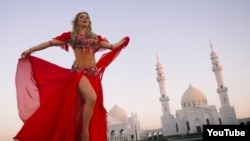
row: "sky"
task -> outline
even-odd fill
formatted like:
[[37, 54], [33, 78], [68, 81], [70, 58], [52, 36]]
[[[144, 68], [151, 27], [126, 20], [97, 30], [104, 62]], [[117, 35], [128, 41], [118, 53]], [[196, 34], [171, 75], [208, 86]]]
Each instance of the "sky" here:
[[[129, 36], [131, 40], [127, 48], [123, 50], [116, 60], [107, 68], [102, 80], [104, 93], [104, 104], [108, 111], [116, 104], [127, 112], [129, 118], [132, 113], [136, 113], [142, 129], [161, 128], [161, 115], [162, 115], [159, 86], [156, 80], [156, 56], [157, 54], [163, 67], [166, 80], [166, 91], [169, 101], [171, 113], [175, 116], [175, 111], [181, 109], [181, 97], [190, 84], [206, 94], [208, 105], [215, 105], [218, 111], [221, 106], [219, 96], [216, 91], [217, 85], [215, 75], [212, 71], [210, 40], [214, 50], [217, 54], [223, 69], [222, 73], [225, 85], [227, 86], [230, 103], [235, 109], [238, 118], [250, 117], [250, 55], [250, 0], [244, 0], [135, 0], [111, 0], [101, 1], [93, 0], [89, 1], [83, 0], [68, 1], [64, 0], [45, 0], [41, 1], [25, 0], [0, 0], [0, 14], [1, 20], [0, 24], [1, 38], [0, 65], [1, 65], [0, 82], [0, 141], [11, 141], [23, 124], [18, 115], [15, 85], [15, 76], [17, 63], [21, 52], [41, 42], [49, 40], [63, 32], [71, 30], [71, 22], [77, 12], [86, 11], [90, 14], [93, 31], [105, 37], [112, 43], [119, 41], [123, 36]], [[70, 67], [74, 58], [72, 51], [66, 52], [56, 47], [52, 47], [32, 54], [64, 67]], [[102, 52], [95, 54], [98, 60]]]

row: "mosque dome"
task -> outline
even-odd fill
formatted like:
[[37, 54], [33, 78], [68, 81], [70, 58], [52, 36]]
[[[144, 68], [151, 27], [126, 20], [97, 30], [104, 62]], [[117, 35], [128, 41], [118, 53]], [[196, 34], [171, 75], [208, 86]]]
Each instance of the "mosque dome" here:
[[198, 89], [194, 87], [190, 84], [190, 85], [183, 95], [181, 101], [182, 108], [184, 108], [196, 106], [202, 106], [207, 105], [207, 100], [205, 95]]
[[113, 107], [108, 113], [111, 117], [119, 119], [127, 118], [127, 113], [124, 111], [126, 110], [124, 110], [118, 106], [116, 105], [113, 106]]

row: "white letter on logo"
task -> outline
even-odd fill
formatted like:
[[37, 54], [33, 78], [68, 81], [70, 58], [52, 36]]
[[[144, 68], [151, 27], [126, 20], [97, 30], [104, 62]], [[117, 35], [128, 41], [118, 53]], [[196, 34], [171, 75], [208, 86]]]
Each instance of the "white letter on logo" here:
[[211, 136], [213, 131], [213, 129], [209, 130], [208, 128], [207, 130], [209, 134], [209, 136]]

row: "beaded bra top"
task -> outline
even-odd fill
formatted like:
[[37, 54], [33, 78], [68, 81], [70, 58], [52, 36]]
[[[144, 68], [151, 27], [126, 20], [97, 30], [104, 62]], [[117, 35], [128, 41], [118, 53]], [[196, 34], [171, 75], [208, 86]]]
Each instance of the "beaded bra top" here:
[[73, 47], [73, 49], [78, 48], [83, 49], [81, 50], [86, 49], [86, 51], [90, 51], [88, 50], [91, 49], [95, 52], [97, 52], [100, 48], [100, 46], [98, 44], [98, 38], [94, 38], [88, 37], [87, 36], [82, 34], [78, 34], [76, 38], [75, 43]]

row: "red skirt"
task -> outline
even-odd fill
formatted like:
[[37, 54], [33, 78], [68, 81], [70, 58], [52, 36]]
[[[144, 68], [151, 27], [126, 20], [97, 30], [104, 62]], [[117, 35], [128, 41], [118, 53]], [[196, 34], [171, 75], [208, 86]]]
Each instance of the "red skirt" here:
[[84, 75], [88, 78], [97, 95], [97, 100], [94, 109], [89, 129], [90, 137], [90, 141], [107, 141], [107, 126], [106, 111], [103, 102], [103, 94], [101, 80], [105, 68], [115, 59], [122, 49], [126, 47], [130, 39], [126, 37], [126, 42], [119, 47], [103, 55], [97, 63], [98, 73], [97, 75], [86, 75], [80, 72], [72, 71], [70, 69], [61, 67], [39, 58], [32, 56], [27, 56], [29, 57], [19, 59], [18, 66], [17, 64], [16, 81], [17, 98], [19, 115], [24, 124], [20, 130], [14, 138], [20, 141], [80, 141], [81, 137], [82, 120], [82, 108], [84, 103], [78, 92], [78, 87], [80, 79]]

